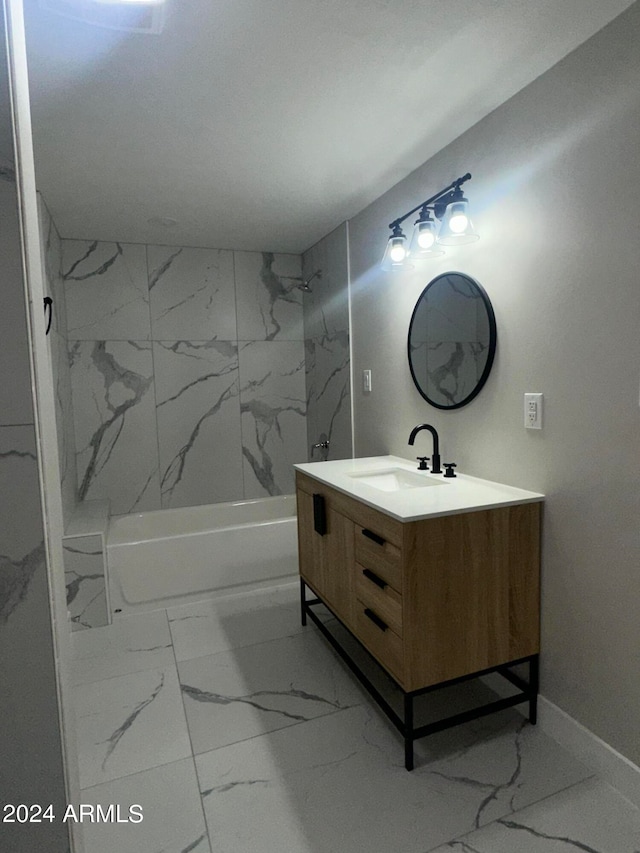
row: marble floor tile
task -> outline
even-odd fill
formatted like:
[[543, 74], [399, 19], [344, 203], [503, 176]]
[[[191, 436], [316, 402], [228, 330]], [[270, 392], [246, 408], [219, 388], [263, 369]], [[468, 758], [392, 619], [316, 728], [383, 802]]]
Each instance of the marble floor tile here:
[[178, 663], [180, 683], [194, 754], [200, 753], [329, 714], [364, 701], [364, 694], [352, 677], [322, 639], [312, 633], [306, 633]]
[[[398, 735], [371, 705], [363, 705], [197, 756], [196, 765], [213, 848], [243, 853], [260, 849], [261, 853], [379, 853], [424, 853], [474, 828], [479, 814], [488, 820], [511, 815], [517, 802], [527, 804], [587, 777], [588, 771], [534, 727], [530, 742], [524, 742], [522, 725], [514, 712], [503, 716], [503, 735], [457, 750], [458, 730], [452, 729], [429, 738], [436, 762], [423, 764], [410, 773], [404, 769], [402, 744]], [[483, 768], [487, 785], [477, 786], [475, 778], [481, 757], [489, 763]], [[489, 800], [497, 803], [491, 818], [483, 804]]]
[[138, 615], [118, 618], [111, 625], [72, 634], [73, 661], [71, 669], [73, 683], [78, 684], [99, 681], [142, 670], [171, 666], [175, 664], [166, 611], [158, 610]]
[[438, 738], [430, 737], [416, 743], [416, 764], [429, 778], [431, 787], [447, 796], [476, 798], [477, 807], [473, 819], [473, 826], [477, 828], [591, 776], [591, 772], [539, 729], [530, 725], [517, 711], [510, 711], [446, 732]]
[[81, 787], [87, 787], [169, 763], [192, 754], [175, 667], [162, 669], [146, 670], [87, 684], [81, 684], [75, 688], [75, 703]]
[[600, 779], [592, 778], [564, 790], [515, 814], [502, 818], [475, 832], [439, 847], [431, 853], [535, 853], [574, 853], [581, 850], [585, 853], [636, 853], [640, 848], [640, 811], [620, 794]]
[[215, 599], [177, 606], [168, 609], [169, 622], [177, 661], [181, 661], [242, 647], [296, 634], [303, 630], [300, 622], [299, 585], [297, 581], [291, 584]]
[[[128, 817], [130, 805], [141, 805], [143, 820], [135, 823], [83, 823], [82, 832], [87, 853], [182, 853], [211, 853], [201, 803], [193, 759], [186, 759], [83, 790], [81, 800], [84, 804], [100, 805], [106, 810], [110, 804], [119, 804], [122, 817]], [[140, 812], [135, 810], [134, 817]]]

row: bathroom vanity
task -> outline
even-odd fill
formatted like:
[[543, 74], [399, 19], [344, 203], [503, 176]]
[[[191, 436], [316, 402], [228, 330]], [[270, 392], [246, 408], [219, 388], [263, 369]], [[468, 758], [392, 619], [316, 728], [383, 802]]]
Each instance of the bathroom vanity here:
[[[408, 460], [389, 456], [296, 465], [299, 557], [303, 625], [308, 615], [337, 650], [404, 736], [406, 769], [413, 768], [413, 741], [430, 733], [523, 702], [529, 702], [529, 719], [535, 723], [538, 685], [540, 545], [540, 520], [543, 495], [463, 475], [449, 478], [416, 470]], [[421, 693], [491, 672], [498, 672], [518, 689], [517, 694], [419, 728], [413, 725], [413, 699]], [[399, 716], [313, 610], [322, 602], [399, 685], [404, 697], [404, 716]], [[518, 663], [529, 664], [528, 683], [510, 669]]]

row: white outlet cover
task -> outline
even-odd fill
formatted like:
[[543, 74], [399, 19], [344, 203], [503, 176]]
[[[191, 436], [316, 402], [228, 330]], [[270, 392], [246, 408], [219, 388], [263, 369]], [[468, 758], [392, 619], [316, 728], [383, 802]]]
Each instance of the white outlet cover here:
[[524, 393], [524, 426], [528, 429], [542, 429], [543, 403], [543, 393], [529, 393]]

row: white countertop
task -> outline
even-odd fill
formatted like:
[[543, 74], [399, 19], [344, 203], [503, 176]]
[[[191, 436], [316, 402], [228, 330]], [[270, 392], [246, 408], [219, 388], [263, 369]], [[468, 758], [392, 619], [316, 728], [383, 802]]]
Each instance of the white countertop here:
[[[444, 478], [442, 474], [436, 475], [417, 471], [417, 464], [396, 456], [381, 456], [300, 464], [294, 465], [295, 469], [329, 486], [403, 522], [414, 521], [426, 518], [542, 501], [545, 495], [457, 473], [455, 478]], [[392, 491], [385, 491], [359, 480], [357, 475], [399, 469], [418, 475], [431, 483], [430, 487], [410, 487]]]

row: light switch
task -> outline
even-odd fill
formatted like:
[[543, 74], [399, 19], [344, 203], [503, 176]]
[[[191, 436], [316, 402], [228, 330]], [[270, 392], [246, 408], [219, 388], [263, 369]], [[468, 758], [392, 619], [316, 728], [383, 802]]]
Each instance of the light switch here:
[[372, 389], [371, 378], [371, 370], [363, 370], [363, 389], [365, 393], [370, 393]]

